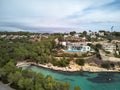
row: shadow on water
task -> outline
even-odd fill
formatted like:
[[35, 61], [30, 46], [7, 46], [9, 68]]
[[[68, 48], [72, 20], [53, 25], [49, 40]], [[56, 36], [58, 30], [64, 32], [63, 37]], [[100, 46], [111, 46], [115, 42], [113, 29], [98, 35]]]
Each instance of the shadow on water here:
[[95, 73], [85, 72], [68, 72], [56, 71], [49, 69], [44, 68], [35, 66], [29, 66], [28, 68], [34, 71], [38, 72], [42, 72], [46, 74], [46, 75], [49, 74], [53, 75], [53, 77], [57, 80], [62, 82], [65, 81], [63, 82], [68, 82], [72, 85], [71, 87], [72, 89], [70, 90], [74, 90], [73, 89], [76, 84], [79, 85], [80, 85], [80, 87], [84, 90], [120, 90], [120, 85], [119, 87], [120, 79], [120, 73], [114, 73], [116, 72], [112, 73], [104, 72], [103, 73], [101, 72], [97, 73], [99, 72]]
[[103, 73], [98, 73], [98, 75], [96, 77], [92, 78], [87, 78], [87, 80], [88, 80], [95, 83], [107, 83], [120, 82], [120, 73], [109, 73], [105, 72]]
[[[93, 73], [87, 72], [75, 71], [77, 72], [67, 72], [54, 70], [47, 68], [36, 66], [36, 67], [45, 69], [46, 70], [51, 72], [56, 73], [62, 74], [68, 76], [76, 76], [89, 77], [90, 74], [94, 74]], [[36, 65], [31, 65], [28, 67], [29, 69], [33, 67], [32, 66], [34, 67]]]
[[[43, 68], [45, 70], [55, 73], [61, 74], [67, 76], [71, 76], [75, 77], [73, 76], [78, 77], [76, 76], [80, 77], [78, 76], [84, 77], [89, 81], [95, 83], [109, 83], [116, 82], [120, 82], [120, 73], [115, 72], [117, 73], [113, 72], [115, 73], [105, 72], [94, 73], [88, 72], [70, 72], [56, 71], [49, 69], [48, 69], [41, 67], [37, 67], [39, 68]], [[65, 80], [70, 81], [75, 81], [72, 79], [68, 78], [65, 78], [61, 79], [55, 79], [61, 81], [67, 81]], [[31, 69], [32, 67], [33, 66], [34, 68], [34, 65], [33, 65], [32, 65], [27, 68]]]
[[68, 76], [80, 76], [85, 77], [89, 77], [89, 74], [91, 73], [85, 72], [68, 72], [56, 71], [51, 71], [54, 72]]
[[62, 81], [70, 81], [74, 82], [75, 80], [68, 78], [65, 78], [61, 79], [57, 79], [55, 80]]

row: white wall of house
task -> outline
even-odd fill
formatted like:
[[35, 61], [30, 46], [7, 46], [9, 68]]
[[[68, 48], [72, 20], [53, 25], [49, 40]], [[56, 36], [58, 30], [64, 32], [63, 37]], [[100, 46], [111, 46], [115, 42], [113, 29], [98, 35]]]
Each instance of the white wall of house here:
[[73, 36], [78, 38], [80, 34], [76, 34]]
[[120, 44], [118, 44], [118, 48], [120, 51]]
[[116, 50], [116, 46], [114, 45], [103, 45], [103, 49], [108, 51], [112, 50]]
[[60, 43], [64, 46], [67, 46], [67, 42], [62, 42]]
[[100, 37], [101, 36], [104, 36], [104, 32], [99, 32]]
[[64, 38], [68, 37], [70, 35], [64, 35]]
[[83, 46], [82, 50], [88, 52], [86, 51], [90, 51], [92, 49], [88, 46]]
[[90, 37], [92, 38], [96, 38], [96, 35], [91, 35]]
[[76, 48], [80, 47], [81, 49], [78, 51], [82, 52], [86, 52], [91, 51], [91, 48], [88, 46], [77, 46], [71, 47], [73, 46], [68, 46], [68, 50], [78, 50]]

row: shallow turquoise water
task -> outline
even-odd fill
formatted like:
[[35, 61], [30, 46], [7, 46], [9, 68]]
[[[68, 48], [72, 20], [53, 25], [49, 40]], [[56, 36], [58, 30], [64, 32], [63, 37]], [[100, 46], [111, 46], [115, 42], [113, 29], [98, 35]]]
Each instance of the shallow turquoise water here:
[[[69, 82], [71, 86], [71, 90], [73, 90], [73, 88], [75, 85], [79, 85], [80, 86], [82, 90], [120, 90], [120, 73], [96, 73], [80, 72], [76, 72], [70, 73], [64, 72], [60, 72], [47, 69], [35, 66], [28, 66], [30, 67], [26, 67], [33, 70], [34, 71], [43, 73], [45, 75], [50, 75], [56, 79], [56, 80], [61, 81]], [[25, 66], [24, 68], [26, 68]]]

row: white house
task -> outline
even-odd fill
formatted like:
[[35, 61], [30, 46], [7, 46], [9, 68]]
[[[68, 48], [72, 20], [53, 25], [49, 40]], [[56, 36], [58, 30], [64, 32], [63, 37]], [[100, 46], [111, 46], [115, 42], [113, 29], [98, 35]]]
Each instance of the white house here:
[[68, 34], [63, 36], [65, 37], [64, 38], [70, 37], [72, 35]]
[[104, 50], [112, 52], [114, 50], [116, 50], [116, 45], [114, 45], [116, 44], [106, 43], [102, 45], [102, 46]]
[[62, 44], [60, 45], [67, 46], [67, 42], [64, 41], [60, 43]]
[[117, 43], [118, 47], [119, 51], [120, 49], [120, 43]]
[[8, 35], [1, 35], [1, 38], [4, 38]]
[[91, 50], [90, 46], [82, 46], [82, 49], [80, 50], [87, 52]]
[[101, 36], [104, 36], [105, 32], [106, 31], [100, 31], [97, 33]]
[[81, 35], [77, 33], [73, 35], [75, 36], [73, 37], [79, 38], [79, 35]]
[[72, 51], [75, 52], [75, 51], [80, 52], [86, 52], [91, 51], [91, 48], [88, 46], [68, 46], [68, 50], [72, 52]]
[[93, 38], [97, 38], [96, 35], [92, 35], [89, 37]]

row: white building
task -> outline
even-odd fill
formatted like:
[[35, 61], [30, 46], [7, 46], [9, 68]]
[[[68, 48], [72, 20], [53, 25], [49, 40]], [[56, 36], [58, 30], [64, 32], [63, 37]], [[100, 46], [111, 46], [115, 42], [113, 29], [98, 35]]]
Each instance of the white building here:
[[104, 36], [105, 32], [106, 31], [99, 31], [99, 33], [97, 33], [101, 36]]
[[68, 35], [64, 35], [64, 38], [66, 38], [72, 35], [68, 34]]
[[64, 41], [60, 43], [62, 44], [60, 45], [67, 46], [67, 42]]
[[92, 35], [89, 37], [93, 38], [97, 38], [96, 35]]
[[72, 51], [75, 52], [75, 51], [80, 52], [86, 52], [91, 51], [91, 48], [88, 46], [68, 46], [68, 50], [72, 52]]
[[90, 46], [82, 46], [82, 51], [83, 51], [87, 52], [91, 50]]
[[116, 50], [116, 45], [114, 45], [116, 44], [106, 43], [102, 45], [102, 46], [104, 50], [112, 52], [114, 50]]
[[73, 37], [79, 38], [79, 35], [81, 35], [77, 33], [73, 35], [75, 36]]

